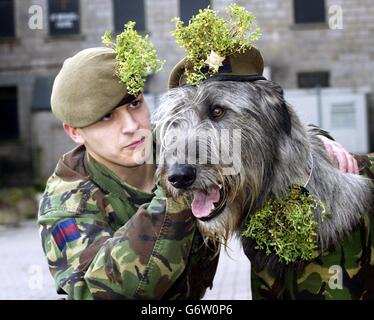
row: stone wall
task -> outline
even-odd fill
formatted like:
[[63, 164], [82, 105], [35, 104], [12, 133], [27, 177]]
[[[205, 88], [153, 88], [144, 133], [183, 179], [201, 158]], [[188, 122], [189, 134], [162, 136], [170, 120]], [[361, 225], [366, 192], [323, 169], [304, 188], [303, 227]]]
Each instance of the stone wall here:
[[[257, 45], [262, 52], [267, 66], [271, 69], [272, 78], [287, 89], [297, 87], [297, 73], [307, 71], [330, 71], [330, 83], [331, 87], [354, 88], [368, 85], [374, 92], [374, 78], [372, 74], [374, 70], [374, 4], [372, 0], [326, 0], [326, 11], [333, 4], [341, 5], [343, 12], [343, 30], [330, 30], [327, 24], [295, 25], [293, 19], [293, 0], [238, 0], [237, 3], [244, 6], [255, 14], [262, 31], [262, 38]], [[40, 160], [44, 169], [38, 169], [43, 176], [47, 176], [54, 167], [58, 153], [71, 146], [62, 130], [55, 129], [56, 121], [50, 113], [31, 112], [31, 107], [35, 78], [42, 76], [55, 76], [66, 58], [85, 48], [101, 45], [101, 37], [105, 30], [113, 30], [113, 9], [111, 0], [81, 0], [81, 34], [76, 36], [52, 37], [48, 35], [47, 0], [15, 0], [16, 8], [16, 41], [0, 42], [0, 86], [14, 85], [18, 87], [20, 139], [16, 146], [23, 150], [27, 161], [31, 161], [36, 154], [47, 155], [39, 149], [57, 147], [54, 151]], [[177, 47], [170, 33], [174, 26], [171, 19], [179, 14], [179, 0], [145, 0], [146, 28], [161, 58], [167, 60], [163, 71], [150, 79], [150, 92], [157, 94], [164, 92], [167, 86], [168, 75], [173, 66], [184, 56], [183, 50]], [[31, 5], [40, 5], [44, 11], [44, 30], [30, 30], [28, 26], [29, 15], [28, 10]], [[212, 8], [220, 10], [233, 1], [226, 0], [212, 0]], [[0, 143], [0, 154], [11, 154], [11, 147]], [[370, 116], [374, 115], [371, 93]], [[41, 164], [34, 164], [34, 168], [41, 168]], [[373, 124], [370, 129], [373, 137]], [[368, 121], [373, 123], [374, 118]]]

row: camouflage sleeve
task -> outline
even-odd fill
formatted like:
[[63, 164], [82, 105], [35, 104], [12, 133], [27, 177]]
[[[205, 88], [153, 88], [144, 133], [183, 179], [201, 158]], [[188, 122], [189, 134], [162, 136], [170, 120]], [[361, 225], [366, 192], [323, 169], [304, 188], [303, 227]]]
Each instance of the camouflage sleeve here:
[[354, 157], [357, 161], [360, 172], [360, 174], [364, 175], [369, 178], [373, 180], [374, 183], [374, 154], [365, 155], [359, 154], [354, 154]]
[[196, 224], [187, 205], [166, 198], [162, 190], [157, 188], [156, 195], [148, 205], [141, 207], [127, 223], [115, 232], [108, 225], [102, 215], [89, 212], [77, 215], [61, 210], [53, 209], [39, 217], [39, 221], [44, 252], [48, 259], [50, 269], [58, 287], [63, 289], [72, 299], [160, 299], [182, 273], [186, 265], [196, 227]]

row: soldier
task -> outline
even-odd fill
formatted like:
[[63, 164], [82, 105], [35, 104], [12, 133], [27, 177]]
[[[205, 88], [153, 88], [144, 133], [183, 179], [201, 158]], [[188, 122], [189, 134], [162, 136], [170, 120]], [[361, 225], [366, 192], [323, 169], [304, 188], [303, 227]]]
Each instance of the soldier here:
[[[179, 199], [166, 198], [163, 190], [154, 183], [155, 164], [146, 164], [146, 156], [141, 164], [133, 159], [133, 153], [136, 148], [145, 143], [144, 139], [135, 138], [136, 131], [150, 129], [149, 110], [142, 94], [142, 82], [135, 72], [137, 67], [144, 68], [143, 62], [155, 62], [151, 54], [144, 56], [144, 40], [134, 35], [132, 28], [128, 28], [126, 38], [135, 40], [127, 60], [118, 60], [118, 55], [127, 48], [92, 48], [81, 51], [71, 58], [66, 60], [54, 83], [51, 99], [52, 112], [62, 121], [64, 130], [79, 146], [59, 159], [55, 172], [49, 179], [40, 204], [38, 221], [40, 228], [43, 249], [59, 293], [68, 295], [69, 299], [197, 299], [202, 297], [207, 287], [211, 286], [218, 260], [214, 252], [204, 245], [187, 203]], [[134, 71], [126, 84], [117, 77], [128, 74], [132, 67]], [[118, 67], [122, 65], [127, 66], [126, 70], [118, 72]], [[147, 70], [142, 70], [142, 77], [147, 74]], [[140, 50], [132, 50], [138, 45]]]
[[[65, 62], [54, 83], [51, 100], [52, 111], [63, 124], [64, 130], [79, 146], [61, 157], [55, 171], [49, 179], [40, 204], [38, 221], [40, 228], [43, 249], [59, 293], [68, 295], [69, 299], [200, 299], [211, 285], [217, 266], [218, 256], [204, 244], [190, 209], [190, 204], [181, 199], [166, 198], [164, 190], [154, 182], [155, 164], [147, 164], [146, 153], [141, 164], [132, 157], [135, 149], [145, 143], [144, 139], [134, 138], [137, 131], [150, 129], [149, 110], [142, 94], [142, 82], [136, 73], [131, 74], [130, 69], [141, 66], [144, 58], [144, 47], [139, 51], [133, 51], [128, 60], [118, 59], [126, 48], [117, 46], [113, 48], [94, 48], [83, 50]], [[329, 145], [338, 153], [344, 170], [354, 170], [354, 166], [344, 150], [335, 144]], [[134, 36], [130, 27], [126, 35], [128, 39]], [[118, 73], [118, 65], [124, 67]], [[142, 70], [142, 76], [147, 73]]]

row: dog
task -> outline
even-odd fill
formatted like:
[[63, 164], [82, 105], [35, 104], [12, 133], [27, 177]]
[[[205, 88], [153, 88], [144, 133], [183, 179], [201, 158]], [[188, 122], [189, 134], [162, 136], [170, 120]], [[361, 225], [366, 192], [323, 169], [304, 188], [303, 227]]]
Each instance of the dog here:
[[[251, 262], [252, 270], [252, 295], [254, 299], [374, 299], [374, 263], [373, 182], [367, 177], [341, 172], [331, 162], [316, 129], [304, 126], [292, 108], [285, 100], [282, 88], [274, 82], [266, 80], [248, 81], [205, 81], [198, 87], [186, 85], [170, 90], [162, 99], [154, 119], [157, 136], [161, 142], [157, 175], [160, 183], [171, 197], [183, 196], [190, 201], [193, 214], [197, 218], [200, 231], [205, 238], [225, 243], [231, 236], [240, 236], [245, 253]], [[249, 221], [271, 201], [286, 198], [293, 185], [299, 185], [303, 194], [310, 195], [319, 204], [312, 208], [312, 217], [316, 224], [315, 237], [316, 242], [312, 255], [307, 258], [298, 256], [293, 261], [286, 261], [273, 249], [259, 245], [259, 240], [243, 235]], [[369, 157], [362, 157], [360, 161], [361, 169], [371, 175]], [[227, 166], [230, 159], [232, 167]]]

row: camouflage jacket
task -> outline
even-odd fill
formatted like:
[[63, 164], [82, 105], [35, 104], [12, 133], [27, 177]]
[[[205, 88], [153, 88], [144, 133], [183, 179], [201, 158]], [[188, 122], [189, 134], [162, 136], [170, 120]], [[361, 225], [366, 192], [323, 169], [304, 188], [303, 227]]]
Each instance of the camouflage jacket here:
[[207, 287], [211, 286], [219, 257], [212, 258], [215, 254], [204, 245], [188, 206], [165, 197], [163, 190], [159, 187], [152, 193], [147, 193], [121, 182], [109, 169], [88, 157], [84, 147], [78, 147], [61, 158], [54, 173], [49, 179], [40, 204], [38, 221], [40, 228], [43, 249], [58, 291], [67, 294], [70, 299], [198, 299], [203, 296]]
[[[361, 224], [356, 227], [349, 236], [344, 239], [338, 246], [324, 252], [317, 252], [313, 259], [305, 264], [297, 266], [286, 266], [279, 271], [277, 275], [271, 274], [266, 267], [260, 267], [252, 264], [251, 280], [252, 296], [253, 300], [272, 299], [320, 299], [325, 300], [336, 299], [341, 300], [374, 299], [374, 218], [372, 212], [362, 218]], [[362, 173], [374, 180], [374, 156], [369, 158], [361, 157], [363, 168]]]

